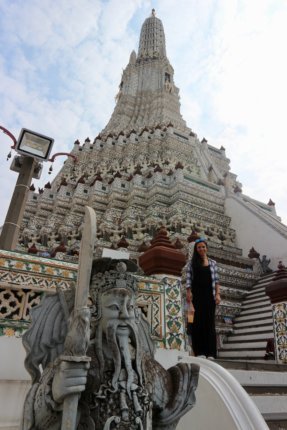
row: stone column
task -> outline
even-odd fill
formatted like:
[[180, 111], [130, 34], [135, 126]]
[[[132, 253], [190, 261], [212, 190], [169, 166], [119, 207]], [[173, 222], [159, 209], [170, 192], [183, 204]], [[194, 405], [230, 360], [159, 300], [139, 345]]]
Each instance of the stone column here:
[[278, 270], [273, 280], [266, 287], [266, 293], [270, 298], [272, 304], [273, 318], [274, 335], [275, 357], [278, 363], [287, 363], [287, 271], [284, 267], [283, 269]]
[[19, 234], [29, 190], [37, 161], [33, 157], [25, 156], [20, 158], [22, 162], [18, 178], [13, 194], [3, 227], [0, 239], [0, 249], [9, 250], [14, 250], [17, 245]]

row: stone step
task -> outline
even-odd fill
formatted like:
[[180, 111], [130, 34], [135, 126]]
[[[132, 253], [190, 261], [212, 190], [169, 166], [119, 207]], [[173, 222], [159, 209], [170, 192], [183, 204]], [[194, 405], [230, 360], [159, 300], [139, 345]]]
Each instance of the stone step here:
[[266, 280], [266, 281], [270, 282], [270, 279], [271, 281], [274, 277], [274, 272], [267, 274], [263, 276], [260, 278], [259, 278], [258, 282], [262, 282]]
[[266, 288], [254, 291], [249, 291], [246, 295], [244, 299], [245, 300], [257, 298], [262, 297], [266, 297], [266, 294], [265, 289]]
[[[260, 362], [265, 361], [264, 358], [268, 339], [274, 338], [273, 329], [272, 307], [268, 296], [266, 295], [265, 288], [271, 279], [265, 277], [252, 287], [246, 294], [241, 304], [241, 313], [234, 319], [233, 328], [233, 332], [227, 339], [225, 343], [218, 353], [219, 360], [228, 360], [232, 362], [240, 360], [250, 360], [253, 362]], [[263, 388], [252, 386], [252, 394], [257, 395], [263, 395]], [[285, 394], [285, 388], [281, 388], [276, 394]], [[277, 390], [273, 387], [269, 391], [273, 393]]]
[[248, 326], [240, 328], [238, 327], [237, 326], [232, 334], [233, 335], [239, 335], [249, 333], [249, 334], [262, 333], [273, 333], [273, 325], [271, 324], [265, 324], [267, 325], [262, 325], [257, 327], [253, 326], [253, 327]]
[[271, 309], [271, 303], [269, 299], [270, 298], [265, 297], [263, 298], [254, 300], [246, 301], [243, 302], [241, 308], [243, 310], [248, 308], [249, 309], [258, 307], [263, 306], [267, 306], [268, 304]]
[[219, 359], [232, 359], [236, 360], [243, 359], [243, 360], [254, 359], [263, 360], [263, 358], [265, 354], [265, 350], [254, 350], [248, 351], [244, 350], [240, 351], [219, 350], [218, 355]]
[[259, 333], [257, 333], [253, 334], [248, 331], [245, 331], [247, 332], [243, 334], [239, 334], [235, 333], [229, 336], [228, 337], [228, 344], [231, 343], [238, 342], [242, 342], [242, 341], [246, 342], [254, 340], [266, 340], [270, 338], [273, 338], [273, 331], [270, 330], [269, 332]]
[[274, 276], [274, 274], [272, 274], [270, 278], [270, 276], [264, 277], [259, 278], [255, 284], [253, 284], [253, 286], [262, 284], [269, 283], [270, 281]]
[[251, 291], [256, 289], [265, 288], [268, 284], [269, 286], [270, 281], [265, 281], [267, 280], [259, 282], [253, 286], [250, 290]]
[[270, 301], [266, 294], [263, 294], [259, 296], [255, 296], [247, 298], [243, 301], [242, 300], [242, 305], [249, 304], [253, 304], [257, 303], [261, 301], [268, 301], [270, 304]]
[[229, 369], [230, 373], [237, 379], [244, 388], [253, 387], [259, 387], [267, 390], [274, 389], [279, 393], [287, 389], [287, 371], [269, 371], [251, 370]]
[[253, 320], [251, 325], [250, 322], [250, 320], [246, 321], [245, 320], [241, 321], [236, 320], [234, 324], [234, 329], [239, 329], [248, 327], [251, 329], [259, 327], [261, 327], [261, 328], [265, 326], [269, 328], [272, 327], [273, 327], [273, 319], [272, 319], [269, 314], [269, 318], [264, 318], [260, 320], [254, 321]]
[[234, 326], [238, 326], [243, 327], [242, 324], [249, 326], [250, 328], [258, 326], [267, 325], [271, 324], [269, 325], [273, 326], [273, 319], [269, 313], [268, 317], [262, 318], [258, 318], [257, 322], [254, 318], [251, 325], [249, 320], [248, 319], [247, 322], [245, 317], [243, 320], [238, 319], [241, 317], [239, 316], [235, 319]]
[[272, 271], [272, 273], [265, 275], [258, 279], [257, 283], [269, 282], [274, 278], [274, 274]]
[[263, 349], [265, 352], [267, 342], [267, 338], [265, 342], [265, 339], [263, 342], [262, 340], [250, 342], [239, 342], [231, 343], [233, 342], [228, 342], [222, 346], [221, 350], [246, 350]]
[[246, 303], [244, 302], [241, 307], [241, 313], [242, 311], [251, 310], [259, 310], [263, 308], [264, 307], [270, 310], [272, 310], [272, 306], [269, 300], [262, 300], [257, 302], [251, 303]]
[[241, 306], [241, 311], [245, 311], [251, 309], [249, 310], [256, 309], [260, 310], [263, 308], [272, 309], [271, 302], [267, 299], [262, 299], [260, 300], [255, 302], [249, 303], [243, 302]]
[[[255, 356], [256, 353], [248, 351], [249, 355], [253, 355], [247, 360], [239, 360], [234, 358], [234, 354], [230, 353], [231, 355], [230, 359], [217, 359], [216, 362], [226, 368], [237, 380], [248, 393], [258, 408], [271, 430], [287, 430], [287, 366], [273, 362], [263, 360]], [[241, 354], [237, 352], [237, 357]]]
[[266, 286], [270, 283], [268, 282], [264, 282], [263, 284], [263, 282], [260, 284], [256, 284], [249, 290], [248, 290], [247, 294], [251, 293], [255, 291], [265, 291]]
[[252, 288], [251, 289], [259, 288], [261, 287], [265, 287], [270, 284], [270, 279], [268, 280], [259, 280], [261, 281], [256, 283], [258, 284], [254, 284]]
[[243, 300], [242, 302], [242, 306], [246, 304], [251, 304], [251, 305], [262, 301], [266, 301], [270, 303], [270, 299], [265, 295], [267, 294], [261, 294], [263, 295], [249, 297]]
[[248, 393], [257, 406], [266, 421], [285, 420], [287, 419], [287, 371], [271, 371], [249, 370], [229, 369], [230, 373], [235, 377]]
[[287, 364], [281, 364], [277, 363], [273, 360], [244, 360], [241, 359], [236, 361], [237, 360], [220, 359], [216, 359], [216, 362], [222, 366], [227, 369], [248, 370], [254, 370], [272, 372], [286, 372], [287, 368]]
[[248, 291], [244, 297], [244, 300], [255, 299], [257, 297], [262, 297], [266, 296], [265, 287], [264, 289], [257, 291]]
[[254, 283], [254, 287], [257, 286], [268, 285], [274, 276], [270, 277], [272, 278], [260, 279], [255, 285]]
[[268, 312], [268, 311], [272, 312], [272, 309], [270, 304], [268, 302], [266, 305], [262, 305], [260, 308], [258, 305], [255, 307], [249, 308], [242, 310], [241, 311], [239, 316], [248, 315], [254, 314], [259, 315], [263, 312]]
[[286, 419], [282, 420], [271, 419], [267, 419], [265, 420], [269, 428], [269, 430], [286, 430], [287, 428], [287, 421]]
[[[287, 420], [287, 395], [274, 395], [276, 396], [268, 395], [252, 395], [251, 397], [254, 402], [263, 416], [263, 417], [267, 422], [273, 420]], [[286, 427], [281, 427], [282, 430], [286, 429]], [[278, 426], [278, 430], [281, 429]]]
[[268, 312], [262, 312], [251, 315], [242, 315], [244, 316], [238, 315], [240, 316], [236, 317], [236, 323], [239, 322], [245, 322], [250, 321], [254, 322], [254, 320], [261, 320], [266, 319], [272, 317], [272, 312], [271, 310]]

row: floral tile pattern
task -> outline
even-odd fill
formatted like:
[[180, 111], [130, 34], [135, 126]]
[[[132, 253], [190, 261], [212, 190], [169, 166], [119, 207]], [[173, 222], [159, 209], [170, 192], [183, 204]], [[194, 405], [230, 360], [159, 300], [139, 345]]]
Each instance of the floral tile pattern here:
[[283, 363], [287, 363], [287, 302], [282, 302], [284, 303], [273, 304], [273, 314], [274, 330], [275, 344], [276, 354], [277, 360]]

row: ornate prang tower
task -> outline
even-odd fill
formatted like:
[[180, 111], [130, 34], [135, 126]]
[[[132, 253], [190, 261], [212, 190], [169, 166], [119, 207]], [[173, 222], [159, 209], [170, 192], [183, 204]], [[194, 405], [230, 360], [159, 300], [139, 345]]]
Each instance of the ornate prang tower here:
[[[51, 184], [47, 184], [40, 194], [31, 190], [25, 214], [19, 250], [25, 250], [34, 243], [39, 251], [58, 248], [73, 253], [79, 245], [85, 204], [91, 206], [97, 212], [98, 254], [104, 248], [125, 248], [135, 260], [146, 250], [159, 228], [164, 226], [172, 244], [188, 252], [188, 237], [197, 235], [206, 237], [209, 244], [209, 254], [219, 262], [223, 301], [218, 317], [218, 323], [222, 322], [222, 316], [232, 317], [238, 312], [240, 299], [258, 276], [253, 272], [254, 260], [246, 256], [252, 245], [264, 254], [254, 241], [256, 236], [247, 233], [254, 220], [262, 231], [256, 240], [264, 237], [267, 227], [279, 243], [287, 238], [287, 231], [276, 215], [274, 207], [242, 195], [241, 185], [230, 171], [229, 160], [226, 156], [224, 147], [218, 149], [208, 144], [206, 139], [199, 140], [196, 134], [187, 126], [180, 113], [179, 91], [174, 82], [174, 71], [166, 55], [165, 37], [162, 22], [153, 14], [142, 25], [138, 53], [131, 53], [129, 62], [122, 75], [114, 111], [108, 124], [93, 141], [87, 138], [83, 144], [76, 140], [71, 152], [79, 161], [75, 164], [69, 157]], [[65, 260], [76, 258], [65, 255]]]
[[190, 132], [180, 114], [179, 91], [175, 85], [173, 77], [174, 71], [166, 55], [165, 38], [163, 26], [161, 21], [155, 17], [154, 12], [150, 18], [146, 19], [142, 27], [139, 44], [138, 55], [133, 51], [130, 56], [130, 61], [123, 73], [117, 96], [117, 104], [113, 114], [109, 122], [101, 134], [106, 137], [108, 134], [117, 135], [122, 132], [129, 133], [134, 129], [136, 134], [141, 133], [146, 126], [149, 129], [162, 125], [166, 125], [171, 122], [176, 129], [188, 134]]
[[214, 247], [238, 255], [235, 240], [235, 232], [230, 227], [230, 218], [224, 214], [225, 188], [240, 187], [235, 176], [229, 172], [229, 163], [223, 148], [217, 149], [207, 144], [205, 138], [200, 142], [195, 133], [188, 128], [180, 113], [179, 91], [174, 82], [174, 72], [166, 55], [165, 38], [162, 22], [155, 15], [153, 10], [151, 17], [147, 18], [142, 26], [138, 54], [132, 51], [129, 63], [123, 72], [115, 108], [108, 124], [92, 143], [88, 137], [82, 146], [77, 140], [71, 152], [79, 159], [76, 165], [69, 157], [51, 185], [47, 183], [41, 194], [31, 191], [24, 220], [22, 244], [36, 242], [38, 249], [56, 246], [63, 241], [68, 249], [79, 242], [84, 205], [88, 204], [97, 211], [99, 245], [105, 247], [116, 247], [123, 235], [126, 240], [122, 243], [135, 256], [143, 242], [149, 243], [159, 226], [165, 225], [172, 241], [178, 238], [185, 243], [192, 230], [207, 237]]

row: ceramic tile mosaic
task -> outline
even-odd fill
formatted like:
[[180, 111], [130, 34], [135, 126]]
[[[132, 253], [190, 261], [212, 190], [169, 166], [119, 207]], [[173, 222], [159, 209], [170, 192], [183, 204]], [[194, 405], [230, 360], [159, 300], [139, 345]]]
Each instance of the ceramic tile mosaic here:
[[184, 330], [183, 319], [182, 306], [181, 287], [181, 283], [179, 279], [172, 277], [163, 277], [161, 284], [163, 285], [165, 292], [165, 301], [164, 299], [165, 307], [165, 331], [166, 333], [164, 341], [166, 349], [174, 349], [183, 350], [185, 345], [184, 340]]
[[284, 303], [273, 304], [272, 309], [273, 307], [274, 336], [275, 338], [275, 343], [276, 357], [279, 362], [283, 363], [287, 363], [287, 302], [282, 302]]

